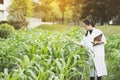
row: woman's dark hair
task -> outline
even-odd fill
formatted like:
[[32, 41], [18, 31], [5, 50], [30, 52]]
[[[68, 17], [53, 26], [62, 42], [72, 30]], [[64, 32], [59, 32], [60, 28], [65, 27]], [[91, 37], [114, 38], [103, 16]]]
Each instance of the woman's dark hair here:
[[87, 25], [92, 25], [90, 26], [95, 27], [94, 21], [90, 19], [87, 19], [82, 22]]

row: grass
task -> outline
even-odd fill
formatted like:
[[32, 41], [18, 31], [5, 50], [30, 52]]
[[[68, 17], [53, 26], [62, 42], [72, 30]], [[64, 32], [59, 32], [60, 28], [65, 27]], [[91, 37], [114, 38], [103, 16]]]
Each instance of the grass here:
[[[80, 28], [80, 26], [68, 25], [63, 25], [56, 24], [52, 25], [41, 25], [36, 28], [52, 31], [61, 31], [59, 32], [63, 31], [68, 30], [75, 28]], [[109, 26], [97, 26], [98, 29], [102, 30], [105, 35], [108, 35], [120, 33], [120, 25], [113, 25]], [[83, 28], [82, 26], [81, 28]]]
[[110, 26], [102, 26], [96, 27], [103, 31], [104, 34], [107, 35], [116, 34], [120, 33], [120, 25], [114, 25]]
[[75, 28], [78, 28], [78, 26], [70, 25], [63, 25], [55, 24], [51, 25], [43, 24], [45, 25], [41, 25], [37, 27], [37, 28], [45, 30], [54, 31], [61, 31], [59, 32], [63, 31], [68, 30]]

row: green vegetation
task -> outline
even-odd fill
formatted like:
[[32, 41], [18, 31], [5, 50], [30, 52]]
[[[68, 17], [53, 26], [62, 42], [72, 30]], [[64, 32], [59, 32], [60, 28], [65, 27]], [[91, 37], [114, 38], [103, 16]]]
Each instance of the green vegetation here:
[[[78, 26], [68, 25], [59, 25], [53, 24], [55, 25], [41, 25], [37, 27], [40, 29], [51, 31], [62, 31], [69, 30], [75, 28], [79, 28], [77, 29], [82, 28], [84, 28], [82, 26]], [[107, 35], [115, 34], [120, 33], [120, 26], [110, 25], [112, 26], [105, 25], [107, 26], [98, 26], [96, 27], [103, 31], [104, 34]]]
[[86, 76], [86, 71], [88, 55], [85, 48], [80, 48], [80, 47], [69, 42], [69, 39], [80, 40], [83, 34], [84, 33], [80, 30], [74, 29], [73, 30], [61, 33], [59, 32], [52, 32], [40, 30], [31, 30], [26, 32], [22, 31], [15, 31], [15, 33], [12, 38], [6, 39], [0, 39], [0, 67], [0, 79], [2, 78], [5, 80], [73, 80], [86, 79], [85, 74]]
[[78, 26], [70, 25], [63, 25], [56, 24], [52, 25], [41, 25], [37, 27], [37, 28], [50, 31], [61, 31], [59, 32], [69, 30], [74, 28], [78, 28]]
[[[46, 28], [41, 28], [46, 30], [36, 29], [26, 31], [18, 30], [19, 31], [14, 31], [14, 33], [11, 37], [6, 39], [0, 37], [0, 79], [7, 80], [87, 80], [89, 79], [88, 64], [88, 60], [89, 54], [87, 54], [86, 48], [82, 47], [80, 47], [68, 41], [70, 40], [81, 41], [83, 34], [85, 33], [83, 29], [74, 27], [70, 28], [69, 27], [65, 28], [65, 25], [58, 25], [61, 26], [60, 28], [56, 27], [57, 25], [52, 26], [51, 24], [47, 30], [47, 25], [43, 25], [41, 26], [46, 26]], [[107, 36], [106, 55], [106, 60], [108, 72], [107, 76], [102, 79], [105, 80], [119, 80], [120, 78], [120, 72], [119, 74], [120, 66], [120, 39], [119, 33], [110, 35], [110, 32], [108, 33], [109, 32], [105, 33]], [[98, 27], [100, 28], [104, 30], [106, 29], [103, 27]], [[112, 33], [112, 29], [108, 29], [111, 30]], [[114, 27], [117, 28], [118, 26]], [[55, 29], [52, 28], [54, 27]]]
[[14, 27], [8, 24], [1, 24], [0, 27], [0, 38], [6, 38], [10, 37], [14, 30]]
[[99, 26], [98, 28], [102, 30], [104, 34], [105, 32], [105, 35], [108, 35], [120, 33], [120, 26], [110, 25], [112, 26]]
[[11, 22], [11, 26], [12, 25], [16, 28], [14, 29], [19, 29], [23, 27], [25, 28], [26, 27], [28, 23], [28, 19], [32, 16], [33, 8], [31, 0], [10, 0], [12, 1], [11, 4], [8, 9], [9, 13], [8, 20], [10, 24]]
[[106, 53], [107, 68], [108, 70], [108, 77], [106, 77], [106, 80], [119, 80], [120, 78], [120, 33], [118, 34], [109, 35], [107, 38]]

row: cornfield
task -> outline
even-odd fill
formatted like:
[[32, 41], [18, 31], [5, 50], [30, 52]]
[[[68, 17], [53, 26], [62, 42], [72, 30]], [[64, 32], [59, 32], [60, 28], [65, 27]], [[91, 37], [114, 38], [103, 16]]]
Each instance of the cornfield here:
[[[12, 37], [11, 37], [7, 39], [0, 39], [0, 80], [88, 80], [89, 76], [88, 65], [88, 60], [89, 56], [86, 49], [87, 48], [81, 47], [70, 42], [69, 40], [81, 41], [84, 31], [81, 29], [74, 29], [69, 31], [59, 32], [53, 32], [35, 29], [34, 30], [22, 31], [15, 31]], [[107, 37], [106, 54], [106, 61], [108, 69], [108, 75], [103, 79], [108, 80], [120, 80], [120, 37], [119, 35], [112, 35]], [[119, 72], [117, 72], [115, 71], [119, 71]]]

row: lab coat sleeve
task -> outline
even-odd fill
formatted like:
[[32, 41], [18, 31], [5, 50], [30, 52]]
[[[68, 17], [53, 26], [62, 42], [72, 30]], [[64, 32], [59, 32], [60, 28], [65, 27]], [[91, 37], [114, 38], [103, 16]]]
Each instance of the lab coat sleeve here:
[[96, 29], [94, 33], [94, 37], [96, 37], [100, 35], [100, 34], [104, 34], [103, 33], [101, 30], [97, 29]]
[[101, 34], [102, 34], [102, 43], [103, 41], [105, 45], [106, 43], [106, 38], [102, 31], [98, 29], [96, 31], [96, 35], [94, 36], [97, 36]]
[[106, 43], [106, 38], [104, 34], [102, 36], [102, 40], [104, 43], [105, 45]]

